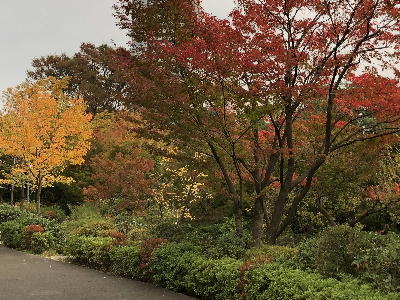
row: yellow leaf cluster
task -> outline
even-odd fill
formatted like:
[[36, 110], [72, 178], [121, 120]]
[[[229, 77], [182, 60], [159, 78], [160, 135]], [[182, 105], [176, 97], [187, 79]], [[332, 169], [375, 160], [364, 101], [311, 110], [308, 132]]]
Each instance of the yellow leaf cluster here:
[[70, 99], [62, 92], [67, 84], [66, 80], [60, 80], [49, 78], [33, 83], [25, 83], [13, 89], [9, 89], [5, 94], [6, 101], [3, 112], [0, 118], [0, 147], [5, 154], [17, 158], [17, 162], [11, 173], [23, 173], [35, 185], [39, 180], [42, 187], [51, 186], [54, 182], [70, 183], [71, 179], [59, 175], [69, 165], [78, 165], [84, 163], [84, 158], [90, 147], [92, 132], [90, 121], [92, 117], [86, 113], [86, 105], [83, 99]]

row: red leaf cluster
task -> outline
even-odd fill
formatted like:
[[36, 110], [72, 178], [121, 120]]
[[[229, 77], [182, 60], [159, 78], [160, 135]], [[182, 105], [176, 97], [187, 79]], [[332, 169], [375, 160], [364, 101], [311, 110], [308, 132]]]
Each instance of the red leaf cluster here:
[[28, 233], [32, 233], [31, 234], [35, 232], [43, 232], [45, 231], [43, 227], [39, 225], [33, 224], [31, 225], [29, 225], [25, 227], [25, 231]]

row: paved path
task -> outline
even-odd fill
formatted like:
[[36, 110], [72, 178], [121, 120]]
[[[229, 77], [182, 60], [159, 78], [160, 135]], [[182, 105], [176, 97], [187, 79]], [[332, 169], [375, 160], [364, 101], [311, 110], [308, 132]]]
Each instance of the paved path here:
[[116, 300], [128, 299], [147, 300], [189, 300], [193, 298], [178, 294], [144, 283], [116, 277], [97, 271], [74, 265], [55, 261], [32, 255], [8, 249], [0, 245], [0, 300], [58, 299], [79, 300], [85, 299]]

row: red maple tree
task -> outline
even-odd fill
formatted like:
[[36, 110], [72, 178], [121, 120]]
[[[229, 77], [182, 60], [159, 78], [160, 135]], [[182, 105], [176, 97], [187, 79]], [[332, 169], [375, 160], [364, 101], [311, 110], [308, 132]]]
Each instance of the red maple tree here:
[[[257, 244], [261, 242], [263, 225], [266, 221], [268, 241], [272, 243], [291, 223], [301, 203], [309, 191], [316, 173], [331, 153], [357, 143], [390, 135], [399, 132], [400, 94], [398, 85], [399, 19], [400, 5], [384, 0], [240, 0], [228, 20], [221, 20], [202, 11], [190, 0], [179, 0], [185, 10], [172, 15], [179, 16], [191, 6], [191, 20], [185, 23], [179, 18], [168, 18], [166, 22], [145, 28], [139, 51], [119, 51], [119, 61], [128, 81], [132, 86], [132, 100], [152, 127], [165, 130], [159, 138], [171, 141], [179, 147], [204, 153], [213, 158], [225, 180], [227, 189], [234, 203], [237, 229], [241, 231], [242, 206], [244, 194], [251, 194], [253, 201], [253, 236]], [[167, 1], [156, 1], [146, 6], [135, 6], [136, 1], [119, 0], [120, 18], [123, 29], [136, 29], [138, 12], [150, 20], [158, 20], [161, 13], [150, 9]], [[383, 76], [381, 70], [394, 72], [392, 78]], [[128, 2], [136, 8], [125, 6]], [[273, 186], [278, 187], [278, 192], [274, 192]]]

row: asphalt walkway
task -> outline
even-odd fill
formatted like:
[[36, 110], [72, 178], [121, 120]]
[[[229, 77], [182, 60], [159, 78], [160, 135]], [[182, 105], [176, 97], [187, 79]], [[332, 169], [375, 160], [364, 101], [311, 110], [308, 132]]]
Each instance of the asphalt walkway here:
[[0, 245], [0, 300], [9, 300], [52, 299], [90, 300], [94, 299], [121, 300], [125, 299], [150, 300], [187, 300], [194, 299], [189, 297], [162, 289], [149, 284], [112, 276], [108, 274], [71, 264], [55, 261], [5, 248]]

